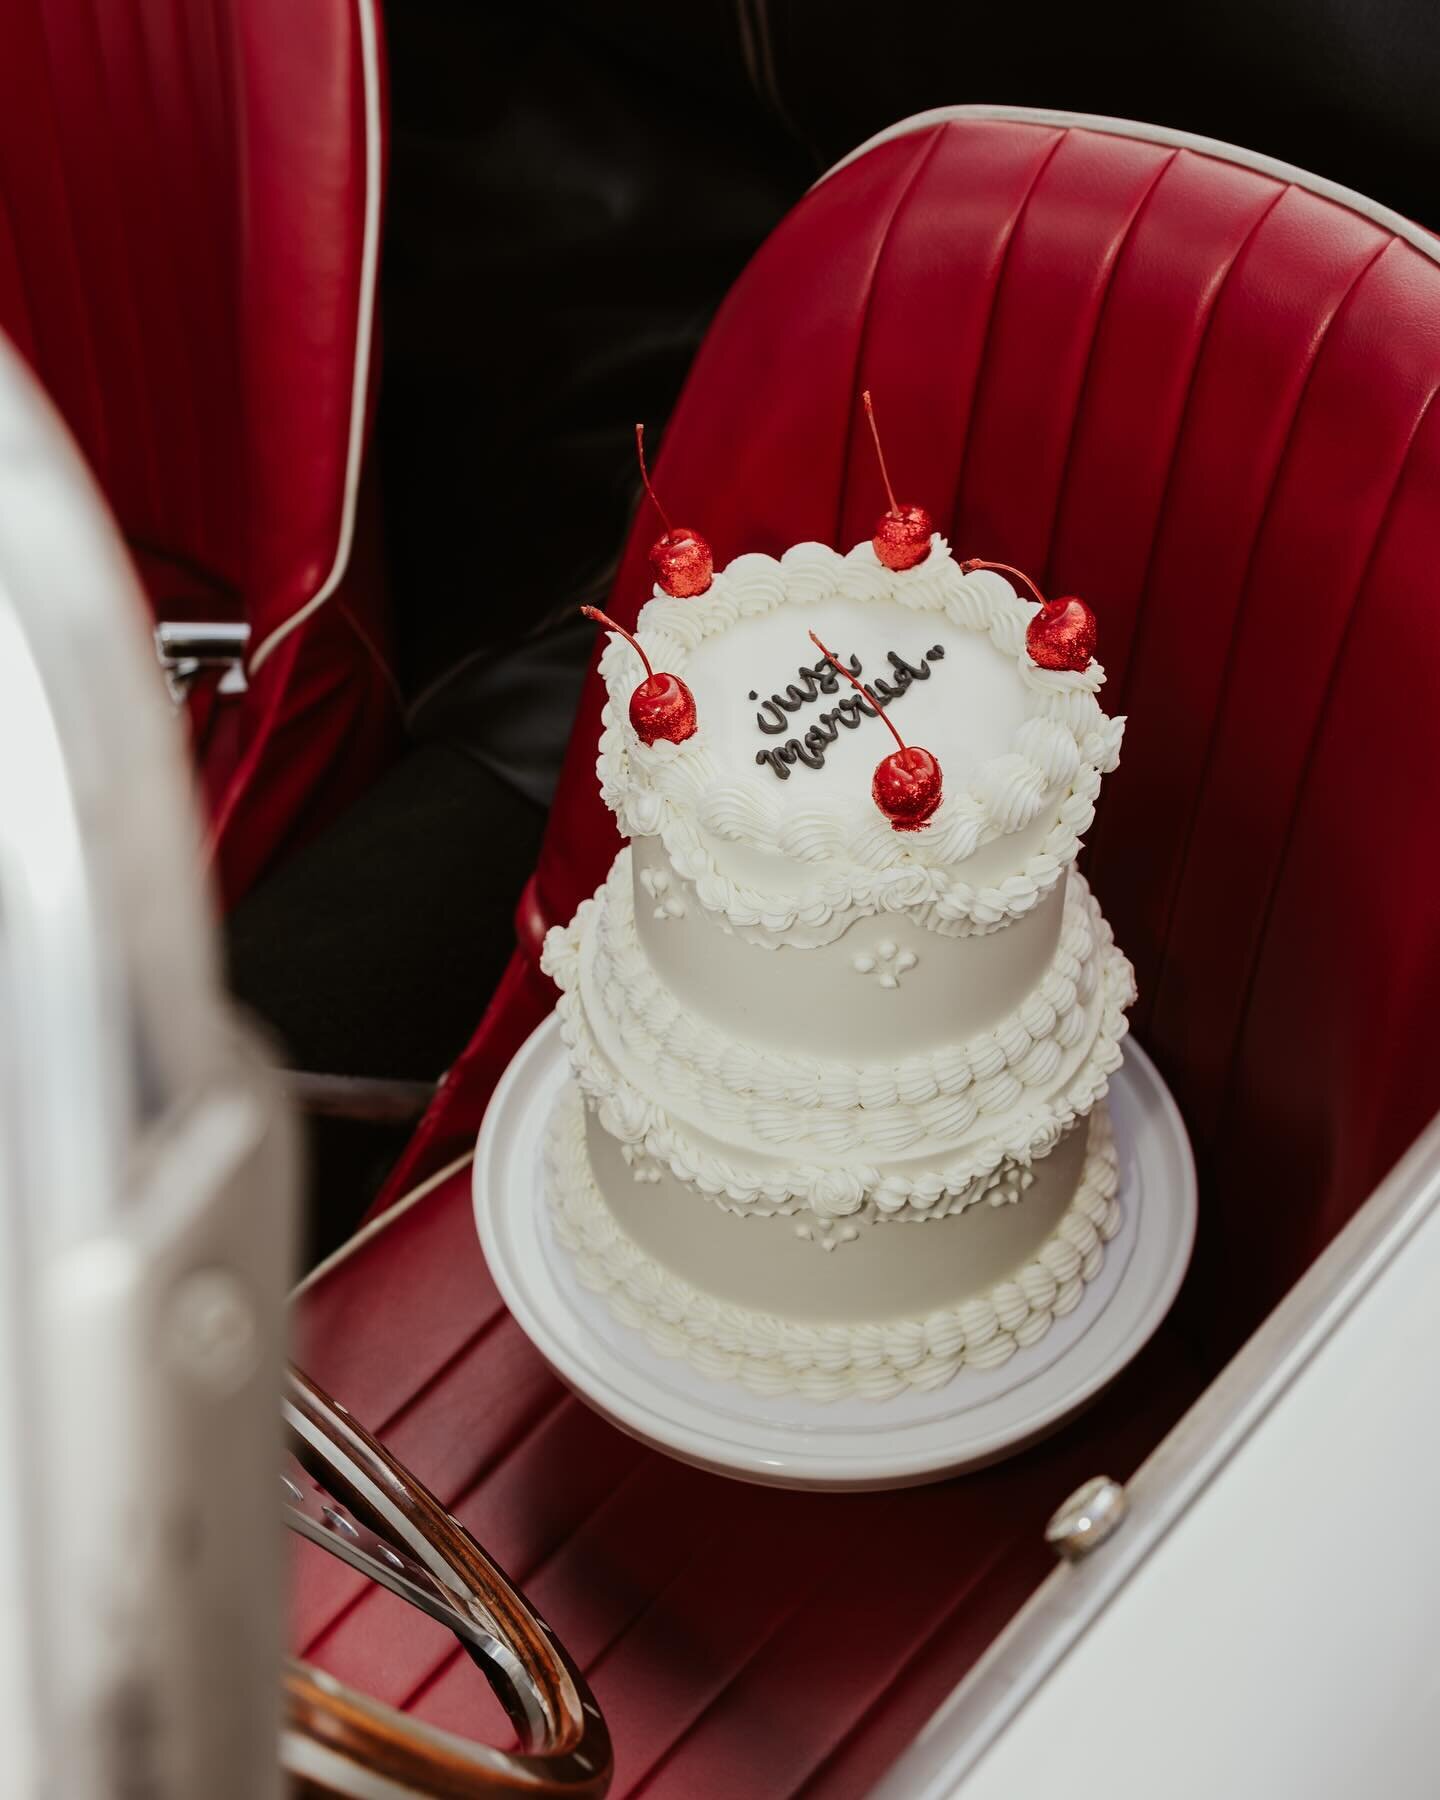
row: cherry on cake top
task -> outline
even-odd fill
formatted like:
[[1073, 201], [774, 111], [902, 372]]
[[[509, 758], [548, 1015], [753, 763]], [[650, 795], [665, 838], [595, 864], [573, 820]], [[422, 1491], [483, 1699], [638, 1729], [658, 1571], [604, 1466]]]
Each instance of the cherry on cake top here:
[[672, 597], [689, 598], [703, 594], [710, 587], [713, 575], [713, 553], [707, 541], [691, 528], [672, 524], [656, 493], [649, 477], [644, 450], [644, 424], [637, 421], [635, 428], [637, 455], [645, 490], [665, 525], [664, 534], [653, 543], [648, 554], [658, 585]]
[[631, 693], [628, 710], [630, 721], [641, 741], [650, 747], [661, 740], [680, 744], [693, 736], [697, 728], [697, 710], [692, 692], [683, 680], [671, 673], [655, 671], [646, 652], [633, 635], [600, 610], [589, 606], [581, 606], [583, 615], [618, 635], [634, 649], [644, 665], [646, 677]]
[[921, 505], [898, 505], [889, 478], [870, 391], [865, 389], [862, 399], [889, 505], [887, 510], [877, 522], [872, 541], [878, 560], [892, 571], [902, 571], [916, 566], [929, 555], [935, 527], [930, 514]]
[[915, 831], [925, 828], [943, 798], [943, 777], [939, 761], [930, 751], [919, 746], [908, 746], [874, 693], [841, 663], [812, 629], [808, 636], [828, 662], [864, 696], [895, 738], [898, 748], [877, 763], [872, 780], [872, 798], [896, 831]]
[[[1027, 652], [1038, 667], [1059, 671], [1083, 672], [1094, 655], [1097, 635], [1095, 615], [1085, 602], [1072, 595], [1048, 601], [1029, 577], [1011, 565], [975, 557], [960, 564], [963, 571], [986, 569], [1012, 575], [1025, 584], [1041, 608], [1027, 630]], [[878, 559], [887, 569], [899, 572], [915, 567], [929, 555], [935, 526], [925, 507], [898, 504], [889, 477], [870, 389], [862, 392], [862, 400], [889, 506], [876, 525], [872, 543]]]
[[1027, 654], [1038, 667], [1059, 671], [1084, 672], [1094, 655], [1097, 641], [1097, 623], [1094, 613], [1082, 599], [1072, 596], [1047, 601], [1031, 577], [1011, 565], [979, 558], [969, 558], [959, 564], [963, 573], [988, 570], [1012, 576], [1023, 583], [1040, 606], [1040, 611], [1029, 622], [1026, 635]]

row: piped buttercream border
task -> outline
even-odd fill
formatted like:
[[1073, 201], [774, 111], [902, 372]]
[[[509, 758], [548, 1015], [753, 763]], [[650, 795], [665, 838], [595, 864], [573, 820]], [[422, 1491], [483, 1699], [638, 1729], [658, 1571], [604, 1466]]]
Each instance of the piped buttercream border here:
[[605, 1204], [589, 1166], [581, 1091], [570, 1081], [552, 1118], [545, 1149], [547, 1195], [557, 1239], [573, 1255], [581, 1283], [604, 1297], [619, 1321], [641, 1332], [657, 1354], [682, 1358], [711, 1379], [736, 1381], [762, 1396], [796, 1392], [813, 1401], [830, 1401], [852, 1394], [880, 1400], [910, 1388], [935, 1389], [964, 1367], [995, 1368], [1044, 1335], [1056, 1319], [1072, 1311], [1102, 1266], [1106, 1245], [1119, 1230], [1118, 1166], [1107, 1109], [1101, 1104], [1091, 1115], [1084, 1165], [1074, 1198], [1052, 1235], [1010, 1279], [926, 1316], [852, 1325], [796, 1322], [720, 1300], [667, 1271], [626, 1236]]
[[[755, 1140], [754, 1154], [711, 1148], [656, 1096], [637, 1087], [600, 1043], [588, 1013], [583, 978], [584, 945], [601, 927], [610, 888], [582, 904], [571, 924], [548, 933], [541, 964], [563, 990], [558, 1012], [573, 1071], [607, 1131], [631, 1152], [642, 1153], [728, 1210], [794, 1211], [798, 1204], [825, 1218], [848, 1218], [873, 1201], [881, 1216], [941, 1215], [983, 1191], [979, 1185], [1007, 1160], [1028, 1167], [1103, 1096], [1120, 1059], [1135, 978], [1092, 897], [1076, 876], [1077, 903], [1085, 909], [1094, 938], [1090, 996], [1079, 1017], [1090, 1039], [1074, 1067], [1049, 1091], [1023, 1083], [1008, 1063], [997, 1033], [898, 1066], [907, 1079], [927, 1075], [936, 1083], [936, 1097], [910, 1103], [889, 1089], [898, 1071], [812, 1059], [808, 1069], [815, 1106], [790, 1105], [784, 1129], [770, 1130], [767, 1120], [778, 1104], [746, 1098], [771, 1085], [778, 1059], [754, 1046], [707, 1032], [717, 1071], [707, 1084], [705, 1111], [714, 1118], [741, 1122]], [[784, 1155], [797, 1137], [812, 1136], [827, 1116], [859, 1134], [826, 1158], [814, 1147], [807, 1156]], [[904, 1153], [897, 1132], [917, 1142], [912, 1126], [919, 1125], [943, 1146], [908, 1168], [888, 1160]], [[1019, 1067], [1035, 1052], [1037, 1040], [1019, 1018], [1027, 1046], [1015, 1045]], [[1052, 967], [1059, 1000], [1075, 985], [1064, 968]], [[628, 853], [622, 852], [610, 881], [628, 883]], [[997, 1107], [1012, 1086], [1017, 1090], [1009, 1113]], [[836, 1080], [844, 1087], [827, 1106], [825, 1096]], [[856, 1148], [887, 1162], [855, 1160]], [[1072, 1051], [1084, 1040], [1067, 1031]], [[982, 1088], [993, 1105], [981, 1109]]]
[[[947, 795], [927, 832], [898, 836], [873, 809], [797, 807], [791, 798], [717, 770], [702, 731], [685, 743], [644, 745], [627, 722], [626, 705], [634, 674], [633, 652], [612, 642], [599, 664], [608, 689], [597, 766], [603, 795], [628, 836], [659, 836], [677, 873], [692, 883], [702, 905], [740, 926], [777, 931], [822, 924], [837, 913], [933, 909], [937, 923], [992, 925], [1029, 911], [1074, 858], [1092, 816], [1102, 774], [1116, 767], [1124, 720], [1105, 716], [1094, 697], [1105, 676], [1098, 662], [1081, 672], [1041, 670], [1025, 654], [1025, 631], [1034, 608], [990, 570], [963, 575], [938, 534], [929, 557], [910, 571], [892, 572], [879, 563], [868, 540], [844, 556], [821, 544], [798, 544], [778, 560], [758, 554], [736, 558], [702, 597], [680, 601], [658, 593], [642, 610], [636, 631], [656, 665], [682, 675], [690, 655], [706, 638], [785, 604], [814, 606], [829, 597], [884, 601], [942, 614], [960, 628], [985, 633], [1018, 671], [1030, 704], [1013, 748], [983, 764]], [[968, 883], [960, 869], [979, 846], [1032, 824], [1060, 792], [1055, 824], [1021, 869], [999, 883]], [[799, 885], [770, 890], [733, 879], [721, 868], [711, 845], [726, 840], [776, 855], [800, 876]]]

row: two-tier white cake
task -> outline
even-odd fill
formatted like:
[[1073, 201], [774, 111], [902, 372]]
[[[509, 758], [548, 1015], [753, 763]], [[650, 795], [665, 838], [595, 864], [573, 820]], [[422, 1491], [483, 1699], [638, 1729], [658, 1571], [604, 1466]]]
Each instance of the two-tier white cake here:
[[[643, 744], [627, 719], [627, 700], [644, 673], [631, 646], [612, 639], [600, 666], [609, 691], [598, 764], [603, 793], [629, 840], [597, 894], [546, 941], [574, 1077], [551, 1125], [546, 1174], [555, 1228], [585, 1280], [658, 1350], [761, 1393], [885, 1396], [1002, 1362], [1077, 1304], [1119, 1223], [1115, 1158], [1103, 1096], [1119, 1060], [1134, 979], [1074, 861], [1124, 725], [1099, 709], [1100, 665], [1076, 673], [1037, 668], [1025, 651], [1032, 606], [995, 572], [963, 573], [939, 537], [924, 562], [900, 573], [881, 566], [869, 541], [844, 556], [817, 544], [737, 559], [696, 599], [655, 594], [637, 631], [655, 666], [680, 676], [693, 692], [699, 727], [685, 742]], [[871, 798], [871, 772], [894, 743], [882, 722], [812, 646], [811, 629], [873, 688], [899, 731], [940, 759], [945, 798], [924, 830], [896, 831]]]

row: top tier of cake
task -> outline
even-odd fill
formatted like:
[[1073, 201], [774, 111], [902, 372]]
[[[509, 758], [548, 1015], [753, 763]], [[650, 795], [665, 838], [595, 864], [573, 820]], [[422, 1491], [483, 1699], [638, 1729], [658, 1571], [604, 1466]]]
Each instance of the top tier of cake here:
[[[938, 535], [925, 562], [900, 573], [881, 566], [868, 540], [844, 556], [820, 544], [800, 544], [777, 560], [758, 554], [736, 558], [698, 599], [655, 596], [641, 611], [637, 633], [656, 666], [683, 677], [695, 695], [699, 729], [685, 743], [644, 745], [628, 723], [627, 702], [642, 672], [630, 646], [612, 640], [600, 665], [609, 690], [598, 764], [603, 793], [628, 837], [657, 840], [650, 861], [652, 883], [659, 852], [714, 921], [754, 942], [812, 947], [834, 941], [861, 915], [906, 914], [915, 925], [952, 937], [987, 932], [1032, 912], [1059, 881], [1092, 817], [1101, 775], [1116, 765], [1123, 720], [1107, 718], [1095, 699], [1104, 672], [1096, 662], [1079, 674], [1038, 669], [1026, 654], [1025, 632], [1035, 608], [995, 572], [963, 573]], [[940, 759], [945, 798], [925, 830], [897, 833], [874, 804], [869, 790], [875, 764], [895, 746], [887, 730], [815, 650], [811, 629], [880, 696], [902, 736]]]

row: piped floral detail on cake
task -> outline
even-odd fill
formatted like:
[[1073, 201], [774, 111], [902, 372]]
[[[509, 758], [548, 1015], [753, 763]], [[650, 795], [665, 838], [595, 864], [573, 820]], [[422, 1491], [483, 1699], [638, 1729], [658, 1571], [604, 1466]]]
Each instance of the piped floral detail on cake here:
[[832, 1252], [841, 1245], [858, 1241], [860, 1234], [860, 1226], [847, 1220], [844, 1224], [837, 1224], [816, 1215], [809, 1215], [796, 1221], [793, 1228], [795, 1237], [801, 1241], [812, 1242], [825, 1252]]
[[910, 950], [901, 950], [893, 940], [880, 940], [872, 952], [860, 952], [853, 957], [851, 967], [858, 974], [875, 977], [877, 985], [882, 989], [895, 990], [900, 986], [901, 977], [918, 964], [918, 956]]
[[642, 1184], [656, 1184], [661, 1180], [662, 1170], [658, 1162], [642, 1148], [632, 1143], [621, 1143], [620, 1148], [621, 1155], [636, 1182]]
[[653, 915], [657, 920], [672, 920], [684, 918], [686, 914], [686, 903], [677, 891], [668, 871], [647, 868], [640, 872], [639, 879], [646, 891], [656, 903]]
[[1012, 1164], [998, 1169], [987, 1185], [985, 1196], [986, 1203], [993, 1208], [1017, 1204], [1036, 1179], [1033, 1169]]

